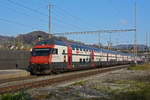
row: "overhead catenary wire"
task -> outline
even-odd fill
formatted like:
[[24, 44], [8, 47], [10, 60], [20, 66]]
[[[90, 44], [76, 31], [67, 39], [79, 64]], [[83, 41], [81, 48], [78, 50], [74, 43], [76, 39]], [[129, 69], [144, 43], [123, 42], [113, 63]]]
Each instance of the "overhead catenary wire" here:
[[[95, 28], [99, 29], [101, 27], [94, 26], [90, 24], [92, 23], [87, 22], [86, 20], [72, 14], [68, 11], [63, 8], [61, 8], [57, 6], [55, 6], [54, 9], [54, 11], [52, 11], [54, 16], [55, 14], [57, 18], [58, 16], [59, 20], [61, 18], [62, 19], [66, 18], [66, 17], [71, 19], [71, 20], [76, 22], [73, 24], [77, 23], [81, 23], [77, 25], [80, 25], [81, 28], [81, 25], [91, 25], [87, 27], [86, 26], [86, 30], [88, 27], [88, 29]], [[117, 24], [114, 24], [110, 25], [105, 25], [102, 27], [107, 28], [117, 27], [128, 26], [133, 27], [133, 25], [129, 24], [123, 24], [125, 25]]]
[[[80, 27], [74, 24], [71, 24], [71, 23], [65, 23], [64, 21], [60, 19], [60, 17], [58, 17], [58, 15], [55, 15], [55, 17], [53, 19], [55, 19], [54, 21], [58, 21], [59, 23], [62, 23], [66, 25], [68, 25], [73, 27], [77, 29], [83, 29]], [[57, 17], [56, 17], [57, 16]]]
[[[80, 24], [87, 25], [88, 24], [88, 25], [92, 25], [89, 23], [88, 22], [84, 21], [84, 19], [79, 18], [78, 16], [73, 15], [70, 12], [66, 11], [66, 10], [57, 6], [54, 7], [54, 5], [53, 5], [53, 8], [54, 10], [52, 10], [52, 12], [55, 17], [57, 17], [56, 20], [59, 19], [59, 22], [62, 19], [62, 20], [67, 17], [67, 18], [75, 19], [71, 21], [75, 21], [75, 23], [74, 24], [69, 23], [69, 25], [74, 26], [74, 27], [78, 27], [79, 28], [82, 29], [83, 26], [81, 28], [81, 25]], [[79, 22], [80, 24], [76, 25], [77, 22]], [[42, 7], [43, 9], [46, 9], [45, 7]], [[68, 24], [66, 22], [63, 23]], [[96, 26], [94, 26], [96, 28]], [[97, 28], [99, 29], [98, 27]], [[86, 28], [87, 29], [87, 27]], [[58, 9], [59, 8], [59, 9]], [[67, 15], [67, 16], [66, 16]], [[80, 26], [79, 25], [80, 25]], [[91, 26], [90, 26], [91, 27]], [[93, 26], [92, 27], [93, 27]]]
[[6, 19], [2, 18], [0, 18], [0, 22], [1, 21], [13, 24], [20, 25], [26, 27], [30, 27], [32, 26], [28, 25], [18, 22]]
[[[15, 7], [12, 8], [11, 6], [11, 8], [5, 5], [1, 4], [0, 5], [2, 6], [12, 11], [13, 11], [13, 14], [15, 12], [20, 15], [23, 16], [29, 16], [27, 17], [31, 16], [29, 17], [36, 17], [31, 14], [25, 13], [21, 11], [18, 11], [20, 10], [13, 8]], [[48, 22], [44, 19], [38, 18], [38, 21], [44, 22]]]
[[[12, 0], [8, 0], [9, 2], [14, 4], [15, 5], [19, 6], [25, 9], [27, 9], [33, 12], [40, 14], [40, 15], [48, 17], [48, 14], [46, 14], [36, 9], [31, 8], [24, 5], [20, 3], [16, 2]], [[69, 26], [70, 27], [72, 27], [78, 29], [84, 29], [78, 26], [80, 25], [77, 25], [70, 23], [63, 22], [60, 18], [60, 17], [57, 16], [59, 15], [54, 16], [58, 18], [54, 18], [55, 20], [53, 21], [57, 20], [55, 21]], [[66, 12], [67, 16], [68, 16], [68, 15], [75, 19], [77, 21], [81, 21], [79, 22], [83, 23], [81, 22], [88, 23], [82, 19], [78, 17], [73, 15], [67, 11], [62, 8], [60, 8], [58, 9], [62, 11], [59, 11], [65, 14]], [[116, 26], [114, 25], [109, 25], [109, 27], [111, 27]], [[119, 25], [115, 25], [117, 26], [119, 26]], [[99, 28], [98, 27], [98, 29], [99, 29]]]
[[[81, 24], [86, 25], [90, 25], [89, 27], [99, 28], [96, 26], [91, 25], [92, 24], [86, 21], [84, 20], [86, 19], [83, 19], [70, 13], [70, 12], [64, 9], [65, 8], [56, 7], [55, 11], [56, 13], [60, 13], [62, 16], [67, 17], [69, 17], [73, 19], [71, 20], [75, 20], [75, 21], [80, 23]], [[66, 15], [67, 15], [68, 16], [66, 16]]]
[[31, 8], [24, 5], [20, 3], [16, 2], [12, 0], [6, 0], [9, 2], [13, 4], [21, 7], [25, 9], [27, 9], [31, 11], [39, 14], [44, 16], [48, 16], [48, 14], [46, 14], [36, 9]]
[[103, 30], [89, 31], [75, 32], [70, 32], [58, 33], [54, 33], [54, 35], [67, 35], [80, 34], [96, 34], [100, 32], [101, 33], [117, 33], [124, 32], [135, 31], [135, 29], [119, 29], [117, 30]]
[[[89, 25], [91, 26], [88, 27], [93, 28], [101, 29], [100, 28], [100, 27], [95, 26], [91, 25], [92, 24], [86, 21], [86, 20], [74, 15], [73, 15], [68, 11], [63, 8], [57, 7], [56, 6], [55, 12], [58, 13], [56, 12], [61, 13], [61, 16], [62, 14], [65, 18], [65, 16], [68, 17], [69, 16], [73, 19], [77, 21], [75, 22], [78, 22], [84, 25], [88, 24]], [[122, 24], [124, 25], [118, 24], [112, 24], [108, 25], [110, 24], [102, 26], [105, 28], [106, 28], [118, 27], [116, 28], [121, 27], [123, 26], [124, 28], [124, 26], [128, 27], [126, 26], [130, 27], [134, 27], [134, 25], [132, 25], [128, 23], [129, 24]], [[59, 9], [58, 10], [58, 8], [59, 8]], [[66, 16], [66, 15], [67, 15], [68, 16]]]
[[[66, 22], [67, 21], [64, 22], [63, 19], [67, 17], [68, 17], [68, 15], [66, 16], [62, 14], [60, 13], [62, 12], [58, 12], [55, 10], [56, 11], [52, 11], [54, 16], [54, 20], [55, 18], [54, 22], [56, 19], [56, 21], [63, 22], [64, 24], [68, 24], [68, 25], [73, 27], [79, 30], [83, 30], [83, 25], [82, 28], [80, 24], [76, 25], [76, 22], [79, 20], [75, 20], [75, 23], [74, 24]], [[69, 20], [69, 22], [70, 22], [70, 21]], [[87, 27], [86, 28], [87, 30]]]
[[[59, 17], [66, 14], [68, 16], [69, 16], [75, 20], [80, 22], [81, 23], [86, 24], [90, 22], [86, 22], [82, 19], [78, 17], [73, 15], [69, 12], [65, 10], [63, 9], [65, 8], [58, 9], [58, 11], [63, 13], [59, 14], [58, 15], [57, 11], [53, 13], [57, 13], [55, 15], [57, 16], [53, 17], [55, 19], [51, 22], [56, 23], [63, 26], [65, 25], [69, 27], [72, 27], [74, 29], [79, 29], [77, 30], [84, 29], [80, 27], [82, 26], [79, 24], [80, 25], [76, 25], [76, 23], [71, 24], [73, 23], [68, 23], [67, 21], [67, 23], [61, 18], [63, 17]], [[15, 5], [16, 5], [25, 9], [28, 9], [30, 11], [40, 14], [40, 15], [48, 17], [48, 12], [47, 14], [40, 11], [34, 8], [29, 7], [24, 5], [23, 3], [19, 3], [12, 0], [8, 0], [9, 2], [14, 4]], [[112, 27], [116, 25], [114, 25], [109, 25], [109, 27]], [[80, 32], [83, 33], [87, 33], [85, 32]], [[117, 26], [119, 26], [118, 24]]]
[[[12, 9], [6, 6], [4, 7], [6, 7], [14, 12], [19, 13], [22, 15], [29, 16], [33, 16], [30, 14], [21, 12], [15, 9]], [[40, 20], [42, 22], [49, 22], [43, 19], [37, 18], [39, 19], [38, 22]], [[60, 23], [59, 24], [61, 23], [61, 20], [56, 21], [58, 20], [55, 21]], [[60, 26], [63, 27], [63, 25]], [[54, 19], [56, 19], [55, 17]], [[63, 24], [65, 24], [64, 22]], [[69, 26], [71, 26], [70, 24]], [[73, 27], [74, 27], [74, 26], [73, 25]]]
[[[36, 9], [31, 8], [24, 5], [20, 3], [10, 0], [8, 0], [9, 2], [13, 4], [21, 7], [28, 10], [32, 11], [32, 12], [40, 14], [40, 15], [48, 17], [48, 14], [46, 14]], [[80, 29], [78, 28], [83, 29], [81, 28], [80, 27], [73, 24], [64, 22], [58, 18], [54, 18], [55, 20], [61, 22], [59, 23], [68, 24], [68, 26], [71, 26], [76, 28], [78, 29]]]

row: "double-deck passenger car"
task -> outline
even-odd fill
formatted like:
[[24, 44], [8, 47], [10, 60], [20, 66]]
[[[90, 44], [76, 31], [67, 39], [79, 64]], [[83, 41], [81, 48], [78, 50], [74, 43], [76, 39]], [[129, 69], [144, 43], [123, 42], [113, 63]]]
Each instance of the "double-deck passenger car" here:
[[[133, 55], [119, 52], [115, 51], [107, 50], [101, 48], [97, 48], [92, 46], [89, 46], [81, 44], [64, 41], [54, 40], [56, 39], [51, 39], [47, 40], [43, 40], [38, 42], [34, 47], [31, 54], [30, 60], [30, 64], [29, 68], [31, 68], [32, 73], [35, 74], [42, 74], [55, 73], [64, 71], [68, 71], [93, 68], [99, 67], [103, 67], [116, 65], [127, 64], [132, 63], [134, 59]], [[142, 61], [140, 57], [137, 57], [138, 61]]]

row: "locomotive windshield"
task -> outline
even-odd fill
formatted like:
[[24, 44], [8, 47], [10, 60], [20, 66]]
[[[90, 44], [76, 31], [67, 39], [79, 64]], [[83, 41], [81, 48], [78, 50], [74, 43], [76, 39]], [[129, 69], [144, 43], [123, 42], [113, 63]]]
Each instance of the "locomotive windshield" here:
[[35, 48], [34, 50], [33, 48], [32, 55], [33, 56], [49, 56], [49, 54], [58, 54], [58, 49], [54, 48]]
[[50, 54], [51, 48], [35, 48], [37, 49], [33, 49], [32, 54], [32, 56], [48, 56]]

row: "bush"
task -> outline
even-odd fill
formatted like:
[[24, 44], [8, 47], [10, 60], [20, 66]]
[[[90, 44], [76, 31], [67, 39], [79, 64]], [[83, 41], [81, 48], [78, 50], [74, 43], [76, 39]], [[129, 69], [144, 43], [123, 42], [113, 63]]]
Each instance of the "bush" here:
[[0, 100], [32, 100], [30, 95], [27, 93], [23, 91], [20, 92], [15, 94], [13, 94], [9, 93], [1, 95], [0, 96]]
[[78, 81], [80, 82], [75, 82], [74, 85], [79, 85], [84, 86], [85, 85], [85, 81]]
[[135, 64], [130, 64], [129, 68], [127, 69], [132, 70], [137, 66]]
[[135, 64], [131, 64], [129, 68], [127, 69], [132, 70], [149, 70], [150, 69], [150, 65], [148, 64], [144, 64], [138, 65], [136, 66]]

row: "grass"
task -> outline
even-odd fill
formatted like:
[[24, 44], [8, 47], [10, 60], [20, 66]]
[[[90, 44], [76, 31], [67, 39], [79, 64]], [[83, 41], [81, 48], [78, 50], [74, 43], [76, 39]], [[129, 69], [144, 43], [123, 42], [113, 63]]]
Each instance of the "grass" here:
[[81, 81], [77, 82], [74, 82], [73, 86], [74, 85], [79, 85], [84, 86], [85, 85], [85, 81]]
[[21, 91], [21, 92], [15, 94], [9, 93], [1, 95], [0, 96], [0, 100], [32, 100], [31, 96], [27, 93], [25, 91]]
[[[113, 92], [111, 96], [112, 100], [150, 100], [150, 85], [145, 85], [142, 83], [136, 83], [136, 85], [135, 83], [133, 87], [128, 87], [128, 91], [126, 88], [125, 91], [119, 92], [121, 93], [113, 94]], [[132, 89], [135, 88], [137, 89]]]
[[150, 64], [145, 64], [137, 65], [137, 66], [133, 64], [131, 66], [130, 64], [129, 70], [150, 70]]
[[[150, 85], [148, 83], [144, 82], [134, 82], [136, 83], [132, 83], [130, 86], [126, 87], [123, 87], [119, 89], [115, 89], [110, 87], [111, 86], [105, 86], [101, 88], [98, 89], [99, 92], [100, 90], [100, 92], [105, 94], [109, 96], [107, 97], [103, 97], [103, 99], [102, 100], [146, 100], [150, 100]], [[99, 100], [97, 99], [84, 99], [87, 100]], [[102, 99], [98, 98], [100, 99], [100, 100]]]
[[128, 84], [132, 83], [128, 80], [122, 80], [118, 81], [118, 84]]

